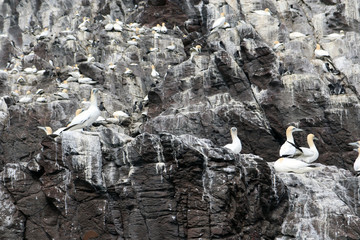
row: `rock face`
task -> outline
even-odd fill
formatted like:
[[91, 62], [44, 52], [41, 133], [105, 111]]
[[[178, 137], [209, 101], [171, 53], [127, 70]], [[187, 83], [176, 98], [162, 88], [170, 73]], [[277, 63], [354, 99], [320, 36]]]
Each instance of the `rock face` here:
[[[359, 4], [357, 0], [335, 1], [258, 0], [130, 1], [19, 1], [1, 1], [0, 40], [0, 97], [0, 194], [2, 207], [0, 211], [0, 236], [7, 239], [272, 239], [335, 239], [359, 239], [358, 216], [358, 180], [353, 174], [352, 164], [357, 155], [346, 143], [358, 140], [359, 92], [358, 56], [359, 48]], [[285, 140], [285, 130], [291, 124], [306, 130], [293, 136], [301, 146], [306, 146], [306, 134], [313, 133], [319, 140], [316, 145], [320, 153], [319, 162], [325, 165], [320, 171], [304, 175], [275, 173], [267, 163], [277, 159], [280, 146]], [[50, 126], [54, 131], [65, 126], [75, 115], [76, 109], [87, 109], [90, 91], [94, 86], [100, 90], [102, 117], [84, 132], [65, 132], [59, 136], [46, 135], [37, 126]], [[242, 154], [235, 155], [220, 147], [230, 142], [230, 127], [237, 127], [243, 148]], [[228, 25], [210, 31], [211, 25], [224, 12]], [[320, 56], [315, 50], [317, 44], [328, 56]], [[155, 25], [164, 23], [167, 29], [157, 30]], [[153, 64], [160, 77], [151, 76]], [[121, 27], [104, 29], [109, 24]]]

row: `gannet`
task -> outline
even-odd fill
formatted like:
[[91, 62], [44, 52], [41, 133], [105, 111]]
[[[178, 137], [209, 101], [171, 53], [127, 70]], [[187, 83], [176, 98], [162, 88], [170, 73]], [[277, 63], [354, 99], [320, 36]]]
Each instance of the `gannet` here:
[[70, 131], [78, 129], [82, 129], [86, 127], [91, 126], [93, 122], [95, 122], [100, 115], [100, 109], [98, 108], [98, 104], [97, 97], [98, 89], [94, 88], [91, 91], [91, 103], [90, 107], [86, 110], [82, 112], [74, 118], [71, 122], [64, 130], [65, 131], [71, 130]]
[[46, 92], [42, 89], [38, 89], [35, 94], [37, 95], [41, 95], [45, 93]]
[[315, 53], [315, 57], [318, 58], [319, 58], [322, 59], [320, 58], [330, 57], [329, 53], [326, 51], [321, 49], [321, 48], [319, 44], [316, 44], [316, 48], [314, 52]]
[[19, 99], [19, 103], [30, 103], [32, 101], [32, 97], [33, 97], [30, 91], [27, 91], [25, 96], [24, 96]]
[[274, 52], [279, 51], [285, 50], [283, 49], [285, 48], [283, 43], [281, 43], [278, 41], [274, 41], [273, 51], [276, 51]]
[[134, 35], [130, 38], [133, 39], [140, 40], [140, 35]]
[[84, 77], [82, 74], [78, 79], [78, 82], [82, 84], [91, 84], [89, 85], [95, 84], [98, 82], [88, 77]]
[[166, 47], [166, 49], [168, 49], [170, 51], [174, 51], [176, 47], [174, 43], [172, 41], [171, 44]]
[[149, 52], [156, 52], [160, 49], [157, 48], [154, 48], [150, 47]]
[[309, 148], [301, 147], [299, 148], [302, 150], [302, 154], [295, 158], [302, 161], [303, 161], [307, 163], [311, 163], [317, 160], [318, 156], [319, 158], [319, 153], [315, 145], [313, 140], [319, 140], [313, 135], [315, 134], [308, 134], [307, 138], [307, 142], [309, 146]]
[[242, 149], [242, 145], [240, 140], [237, 135], [237, 129], [236, 127], [232, 127], [230, 130], [232, 141], [232, 143], [230, 144], [225, 145], [224, 148], [226, 148], [230, 150], [236, 154], [240, 153]]
[[66, 79], [65, 82], [64, 80], [61, 84], [60, 83], [58, 87], [64, 89], [69, 89], [69, 85]]
[[132, 40], [128, 40], [127, 43], [131, 45], [137, 45], [138, 44], [136, 40], [137, 39], [130, 39]]
[[274, 164], [274, 169], [278, 172], [288, 172], [299, 173], [303, 173], [315, 170], [319, 167], [318, 165], [310, 164], [303, 162], [303, 161], [291, 158], [287, 158], [283, 157], [285, 158], [279, 158]]
[[26, 68], [25, 67], [24, 72], [27, 74], [33, 74], [37, 72], [37, 68], [34, 66]]
[[160, 24], [155, 25], [157, 26], [152, 27], [152, 31], [153, 30], [159, 33], [161, 31], [161, 27]]
[[118, 20], [117, 18], [113, 26], [115, 31], [121, 32], [123, 28], [122, 29], [123, 24], [120, 20], [119, 22], [119, 18]]
[[83, 21], [78, 27], [80, 30], [85, 31], [87, 30], [87, 27], [89, 23], [89, 18], [85, 17], [83, 17]]
[[306, 35], [302, 33], [298, 32], [293, 32], [289, 34], [289, 36], [290, 40], [294, 40], [294, 39], [306, 37]]
[[60, 100], [65, 100], [69, 99], [68, 90], [66, 89], [64, 89], [60, 92], [54, 93], [55, 96], [59, 97]]
[[116, 66], [115, 64], [111, 63], [109, 63], [109, 66], [108, 66], [110, 70], [115, 70]]
[[298, 131], [304, 131], [301, 129], [297, 128], [293, 126], [289, 126], [286, 131], [286, 139], [285, 143], [281, 146], [279, 153], [280, 157], [293, 157], [295, 154], [298, 148], [295, 144], [294, 141], [294, 139], [292, 133]]
[[44, 30], [40, 33], [41, 34], [36, 37], [36, 38], [40, 40], [48, 37], [50, 32], [49, 32], [48, 28], [44, 28]]
[[152, 31], [154, 38], [156, 39], [160, 37], [160, 33], [159, 35], [156, 31]]
[[44, 97], [38, 97], [36, 100], [36, 102], [42, 103], [46, 103], [47, 101], [48, 100]]
[[159, 77], [159, 73], [155, 70], [155, 66], [153, 64], [151, 67], [152, 69], [151, 76], [155, 78]]
[[128, 68], [126, 68], [124, 74], [127, 75], [131, 75], [133, 73], [132, 70], [131, 70]]
[[258, 10], [252, 11], [255, 13], [259, 15], [271, 15], [269, 8], [265, 8], [264, 10]]
[[17, 79], [16, 83], [19, 84], [23, 85], [27, 83], [26, 79], [22, 76], [21, 76]]
[[225, 22], [225, 13], [222, 12], [220, 15], [221, 15], [221, 17], [215, 20], [210, 30], [214, 30], [215, 29], [223, 26]]
[[164, 22], [163, 21], [161, 28], [160, 29], [161, 33], [167, 33], [167, 29]]
[[340, 30], [340, 33], [333, 33], [326, 36], [324, 36], [324, 38], [329, 40], [332, 41], [339, 39], [343, 37], [344, 37], [344, 31], [342, 30]]
[[232, 26], [227, 22], [225, 22], [222, 27], [224, 29], [229, 28]]
[[110, 22], [111, 23], [106, 24], [104, 28], [105, 28], [106, 31], [112, 31], [114, 28], [114, 24]]
[[70, 40], [75, 41], [78, 39], [74, 36], [74, 35], [70, 34], [71, 35], [67, 35], [66, 38], [67, 41], [72, 41]]
[[355, 171], [358, 172], [360, 171], [360, 147], [356, 149], [353, 149], [353, 150], [358, 152], [359, 154], [355, 161], [353, 166]]
[[192, 61], [193, 57], [201, 52], [201, 47], [200, 45], [196, 45], [196, 46], [191, 48], [190, 50], [191, 54], [190, 57], [190, 61]]
[[88, 62], [94, 62], [95, 61], [95, 57], [92, 56], [92, 54], [88, 54], [87, 61]]

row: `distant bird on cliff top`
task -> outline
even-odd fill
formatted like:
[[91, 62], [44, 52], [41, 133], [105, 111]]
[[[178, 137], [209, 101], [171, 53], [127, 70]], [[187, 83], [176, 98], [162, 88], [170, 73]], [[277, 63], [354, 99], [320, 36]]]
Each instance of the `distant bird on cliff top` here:
[[326, 36], [324, 36], [324, 38], [329, 40], [332, 41], [339, 39], [345, 36], [344, 31], [342, 30], [340, 30], [340, 33], [333, 33]]
[[159, 76], [159, 74], [156, 70], [154, 65], [151, 66], [152, 70], [151, 75], [153, 78], [158, 78]]
[[154, 38], [156, 39], [160, 37], [160, 33], [159, 35], [156, 31], [152, 31]]
[[297, 145], [295, 144], [294, 139], [292, 133], [298, 131], [304, 131], [301, 129], [297, 128], [293, 126], [289, 126], [286, 131], [286, 139], [285, 143], [281, 146], [279, 153], [280, 157], [293, 157], [297, 152], [300, 153], [301, 151]]
[[298, 32], [293, 32], [289, 34], [289, 36], [290, 40], [294, 40], [294, 39], [306, 37], [306, 35], [302, 33]]
[[123, 24], [120, 20], [119, 22], [119, 19], [116, 19], [115, 23], [113, 25], [114, 30], [118, 32], [121, 32], [123, 30], [122, 26], [123, 28]]
[[359, 154], [355, 161], [353, 166], [355, 171], [359, 173], [360, 171], [360, 147], [356, 149], [353, 149], [353, 150], [358, 152]]
[[285, 158], [279, 158], [274, 164], [274, 169], [278, 172], [288, 172], [299, 173], [303, 173], [315, 170], [320, 167], [318, 165], [310, 164], [303, 162], [303, 161], [291, 158], [287, 158], [283, 157]]
[[90, 24], [90, 19], [86, 17], [83, 17], [83, 22], [80, 24], [79, 24], [78, 28], [83, 31], [86, 31], [88, 28], [89, 22]]
[[51, 135], [53, 133], [52, 128], [48, 126], [42, 127], [43, 126], [38, 126], [38, 128], [44, 131], [46, 131], [44, 132], [48, 135]]
[[133, 73], [133, 71], [128, 68], [126, 68], [124, 72], [125, 75], [132, 75]]
[[172, 40], [171, 44], [166, 47], [166, 49], [170, 51], [174, 51], [176, 47], [173, 41]]
[[135, 45], [135, 46], [139, 44], [137, 43], [136, 39], [133, 38], [133, 39], [127, 41], [128, 44], [131, 45]]
[[98, 109], [98, 104], [97, 97], [98, 89], [94, 88], [91, 91], [91, 102], [90, 107], [86, 110], [82, 112], [74, 118], [71, 122], [64, 130], [65, 131], [72, 131], [78, 129], [83, 129], [83, 128], [91, 126], [93, 122], [95, 122], [100, 115], [101, 113], [99, 107]]
[[236, 154], [240, 153], [242, 149], [242, 145], [240, 140], [237, 135], [237, 129], [236, 127], [232, 127], [230, 130], [232, 141], [232, 143], [230, 144], [225, 145], [224, 148], [226, 148], [230, 150]]
[[161, 28], [160, 24], [155, 25], [157, 26], [152, 27], [152, 30], [156, 31], [157, 33], [161, 32]]
[[111, 62], [110, 64], [109, 62], [108, 68], [111, 70], [115, 70], [116, 66], [115, 64]]
[[275, 51], [275, 52], [284, 50], [285, 48], [284, 44], [279, 42], [280, 41], [275, 41], [274, 40], [273, 51]]
[[190, 50], [191, 54], [190, 56], [190, 60], [191, 62], [194, 56], [199, 54], [201, 51], [201, 47], [200, 45], [196, 45], [196, 46], [191, 48]]
[[255, 13], [259, 15], [270, 16], [271, 14], [269, 8], [265, 8], [264, 10], [258, 10], [252, 11]]
[[320, 59], [330, 57], [329, 53], [326, 51], [321, 49], [320, 45], [318, 44], [316, 44], [316, 48], [314, 52], [315, 53], [315, 57]]
[[161, 33], [167, 33], [168, 30], [167, 29], [164, 22], [163, 21], [161, 28], [160, 29]]
[[314, 143], [314, 140], [319, 140], [313, 135], [315, 134], [308, 134], [307, 138], [307, 142], [309, 146], [309, 148], [301, 147], [299, 148], [302, 150], [302, 154], [299, 156], [295, 158], [302, 161], [303, 161], [307, 163], [311, 163], [317, 160], [319, 156], [319, 153]]
[[226, 18], [225, 17], [225, 13], [222, 12], [220, 15], [221, 15], [220, 18], [216, 19], [213, 24], [210, 30], [211, 30], [211, 31], [215, 29], [223, 26], [225, 22]]
[[114, 24], [110, 22], [108, 23], [104, 26], [104, 29], [107, 31], [112, 31], [114, 28]]

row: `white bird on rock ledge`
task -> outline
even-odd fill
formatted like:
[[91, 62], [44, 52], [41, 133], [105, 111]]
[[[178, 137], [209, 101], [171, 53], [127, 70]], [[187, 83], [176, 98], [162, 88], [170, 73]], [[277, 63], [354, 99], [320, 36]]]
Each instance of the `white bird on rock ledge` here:
[[288, 172], [299, 173], [303, 173], [315, 170], [320, 167], [319, 166], [314, 164], [310, 164], [303, 162], [303, 161], [291, 158], [280, 158], [274, 163], [274, 167], [277, 172]]
[[153, 78], [158, 78], [159, 76], [159, 74], [156, 70], [154, 65], [151, 66], [152, 70], [151, 75]]
[[237, 135], [237, 129], [236, 127], [232, 127], [230, 131], [232, 140], [232, 143], [230, 144], [225, 145], [224, 147], [230, 150], [236, 154], [240, 153], [242, 149], [242, 145], [240, 140]]
[[93, 122], [95, 122], [100, 115], [101, 113], [100, 109], [98, 108], [98, 104], [97, 97], [98, 89], [94, 88], [91, 91], [91, 102], [90, 107], [86, 110], [82, 112], [74, 118], [71, 122], [64, 130], [65, 131], [69, 130], [70, 131], [76, 130], [78, 129], [82, 129], [86, 127], [91, 126]]
[[353, 150], [358, 152], [359, 154], [356, 160], [355, 161], [353, 166], [355, 171], [358, 172], [360, 172], [360, 147], [356, 149], [353, 149]]
[[313, 135], [315, 134], [308, 134], [307, 138], [307, 142], [309, 146], [309, 148], [301, 147], [299, 148], [302, 150], [302, 154], [298, 157], [295, 158], [302, 161], [303, 161], [307, 163], [311, 163], [315, 161], [316, 161], [319, 156], [319, 153], [314, 143], [314, 140], [319, 140]]
[[225, 22], [226, 18], [225, 17], [225, 13], [222, 12], [220, 18], [216, 19], [213, 24], [210, 30], [214, 30], [215, 29], [223, 26]]
[[286, 142], [281, 146], [280, 151], [279, 153], [280, 157], [293, 157], [299, 148], [295, 145], [294, 139], [292, 133], [298, 131], [304, 131], [301, 129], [297, 128], [293, 126], [289, 126], [286, 131]]

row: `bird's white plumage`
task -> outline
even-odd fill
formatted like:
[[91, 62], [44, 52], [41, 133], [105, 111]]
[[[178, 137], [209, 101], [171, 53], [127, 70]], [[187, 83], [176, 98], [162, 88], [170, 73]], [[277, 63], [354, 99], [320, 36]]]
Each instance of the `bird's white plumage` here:
[[297, 159], [303, 161], [307, 163], [311, 163], [315, 161], [316, 161], [319, 156], [319, 153], [313, 141], [315, 139], [316, 139], [313, 134], [309, 134], [307, 138], [307, 143], [308, 141], [309, 148], [304, 147], [300, 147], [301, 151], [302, 149], [302, 154], [295, 159]]
[[313, 165], [303, 162], [303, 161], [291, 158], [280, 158], [274, 163], [274, 167], [277, 172], [286, 172], [303, 173], [315, 170], [318, 168]]
[[237, 135], [237, 129], [234, 127], [232, 127], [230, 131], [232, 139], [232, 143], [230, 144], [225, 145], [224, 147], [228, 149], [237, 154], [241, 152], [242, 148], [242, 145], [240, 140]]
[[95, 122], [100, 115], [100, 109], [98, 108], [97, 101], [97, 91], [98, 91], [95, 87], [93, 90], [92, 88], [91, 98], [91, 102], [90, 107], [86, 110], [82, 112], [74, 118], [65, 130], [70, 130], [82, 129], [86, 127], [91, 126], [92, 123]]
[[320, 45], [318, 43], [317, 46], [314, 52], [315, 53], [315, 57], [317, 58], [321, 58], [330, 57], [329, 53], [327, 51], [320, 49]]
[[216, 28], [222, 27], [224, 24], [226, 20], [224, 14], [225, 13], [221, 13], [221, 17], [215, 20], [211, 28], [211, 30], [215, 29]]
[[354, 149], [355, 151], [359, 152], [359, 154], [355, 161], [353, 166], [355, 171], [359, 172], [360, 170], [360, 148], [356, 149]]
[[296, 151], [301, 152], [295, 148], [294, 145], [295, 145], [294, 140], [292, 133], [297, 131], [301, 131], [303, 130], [292, 126], [289, 126], [286, 131], [286, 139], [285, 143], [281, 146], [279, 153], [280, 157], [292, 157], [298, 152]]

